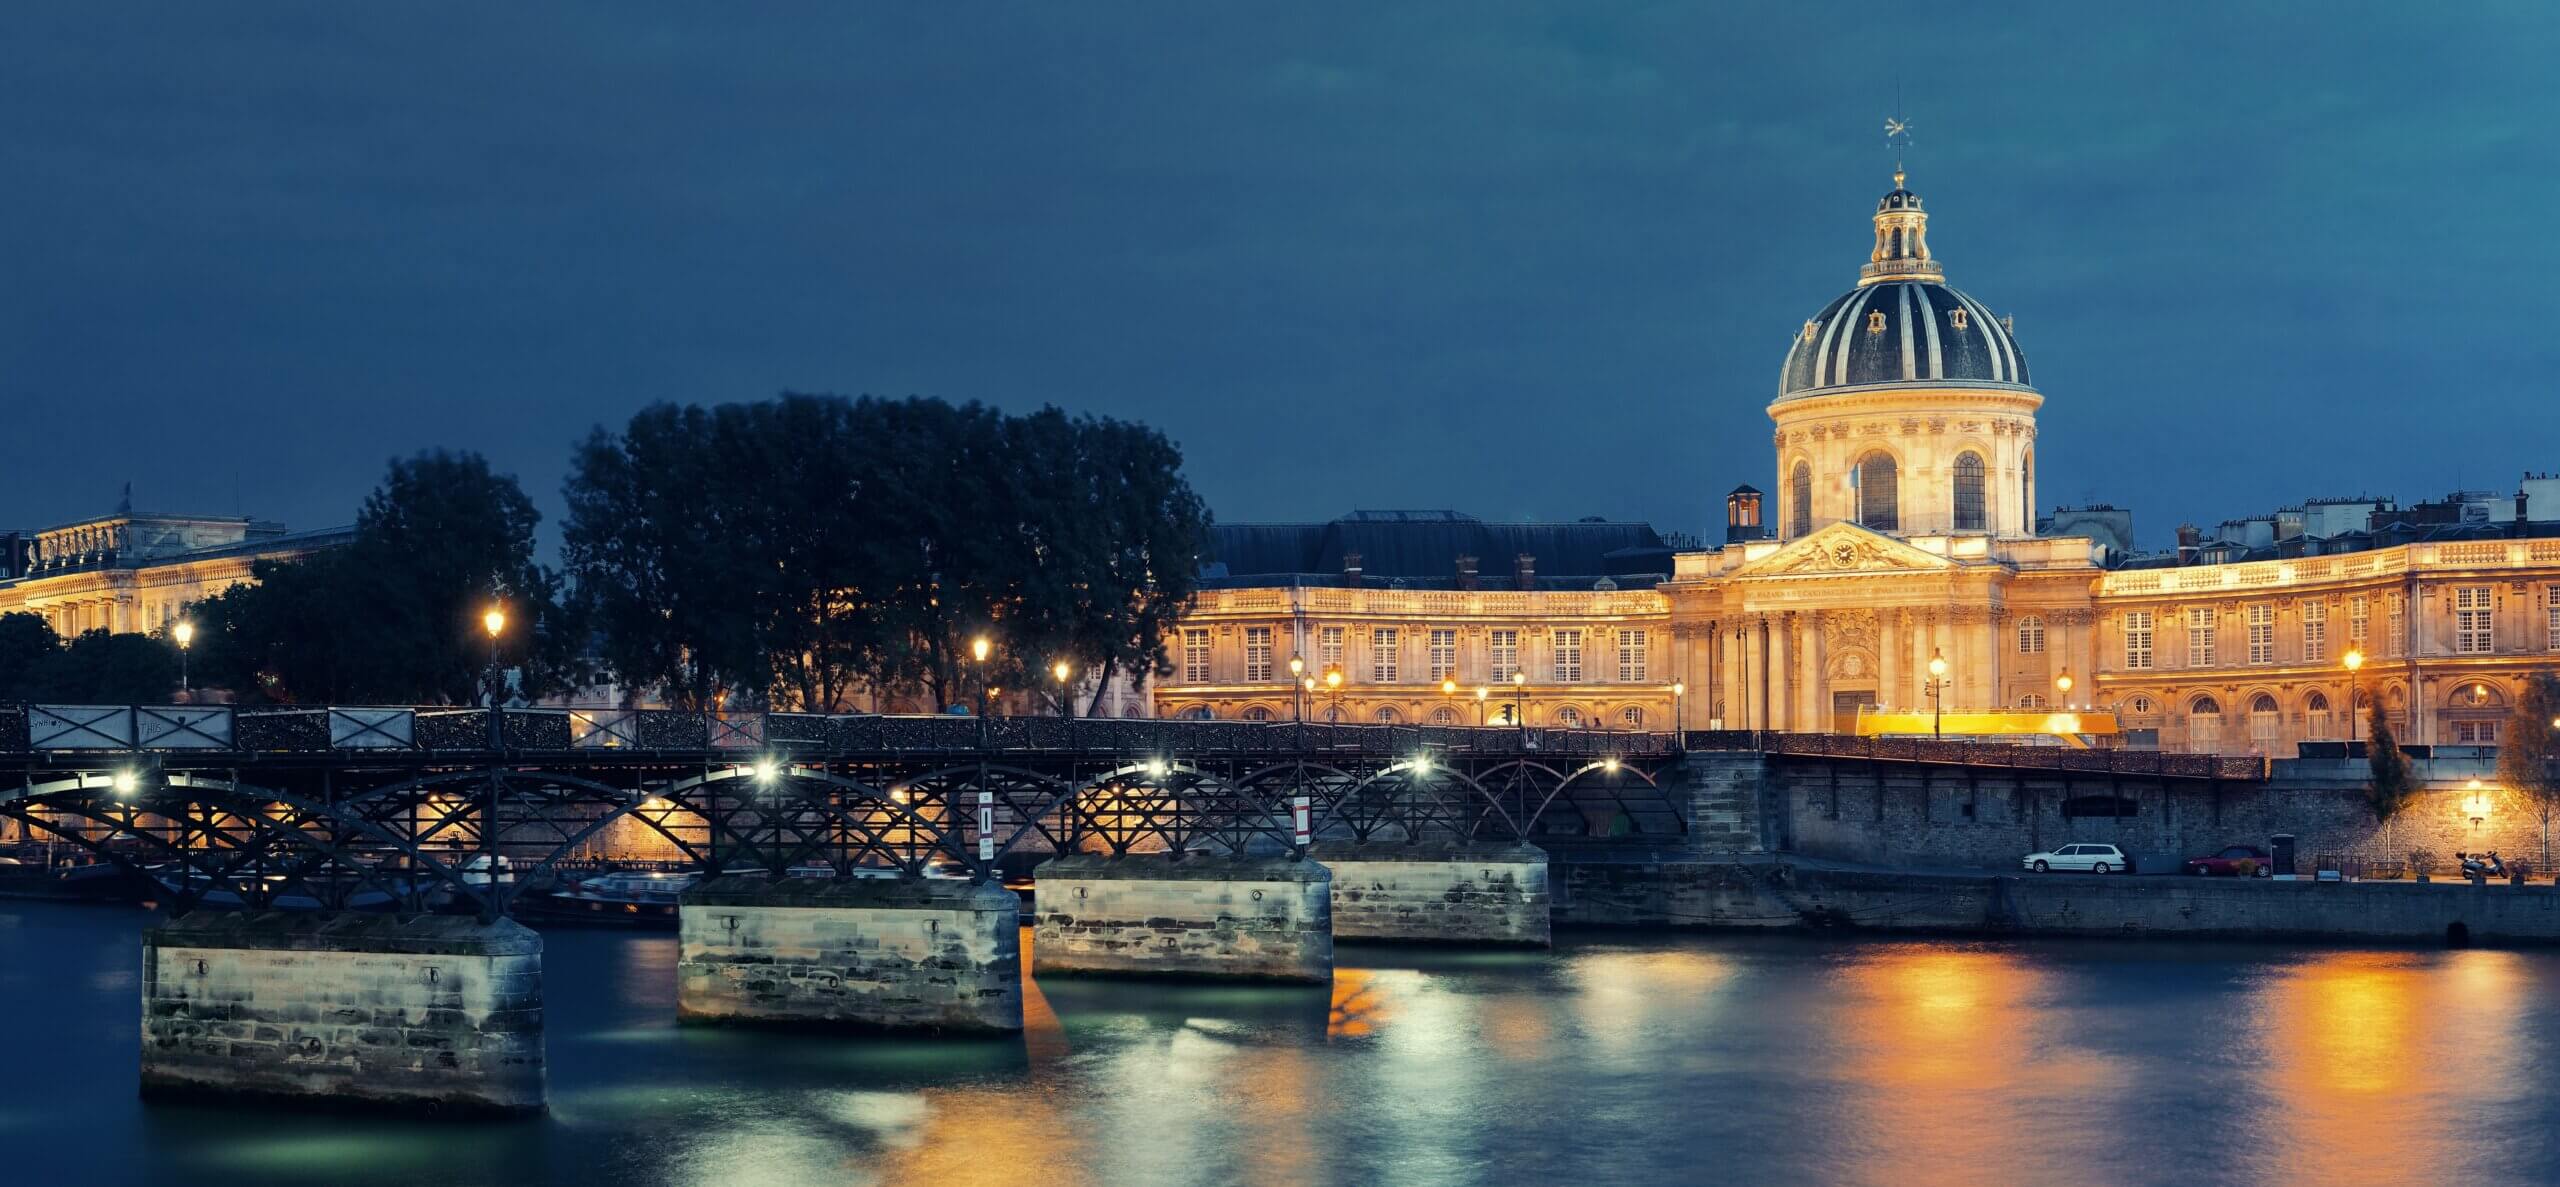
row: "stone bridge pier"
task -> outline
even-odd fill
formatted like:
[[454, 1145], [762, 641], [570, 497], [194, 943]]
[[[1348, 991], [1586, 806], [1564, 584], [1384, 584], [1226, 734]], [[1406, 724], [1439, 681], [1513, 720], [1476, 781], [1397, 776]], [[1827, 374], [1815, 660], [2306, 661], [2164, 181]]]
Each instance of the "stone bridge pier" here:
[[530, 1114], [546, 1108], [541, 938], [516, 922], [433, 915], [409, 917], [341, 912], [269, 911], [240, 913], [192, 912], [144, 932], [140, 1086], [147, 1097], [243, 1099], [476, 1114]]
[[895, 878], [779, 879], [739, 875], [709, 880], [684, 894], [680, 902], [679, 1012], [686, 1022], [788, 1025], [863, 1031], [974, 1033], [1020, 1032], [1024, 1026], [1017, 895], [996, 882], [916, 877]]
[[1333, 934], [1340, 939], [1543, 947], [1551, 943], [1547, 853], [1530, 845], [1475, 842], [1330, 842], [1311, 847], [1309, 855], [1329, 869]]
[[1296, 856], [1250, 857], [1157, 853], [1110, 857], [1080, 854], [1057, 857], [1036, 868], [1037, 902], [1033, 940], [1035, 974], [1076, 973], [1224, 978], [1322, 984], [1331, 982], [1333, 970], [1332, 875], [1322, 863]]

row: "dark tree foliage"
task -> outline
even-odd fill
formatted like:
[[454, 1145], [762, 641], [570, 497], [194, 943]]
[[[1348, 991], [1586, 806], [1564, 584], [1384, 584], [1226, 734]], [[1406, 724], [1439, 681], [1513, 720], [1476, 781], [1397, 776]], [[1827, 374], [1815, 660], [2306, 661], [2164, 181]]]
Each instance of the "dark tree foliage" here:
[[2499, 781], [2509, 793], [2523, 800], [2534, 813], [2541, 829], [2541, 867], [2547, 871], [2551, 868], [2550, 835], [2555, 818], [2560, 816], [2560, 781], [2553, 777], [2552, 763], [2560, 754], [2555, 748], [2555, 715], [2560, 715], [2560, 679], [2546, 672], [2529, 676], [2502, 735], [2499, 758]]
[[344, 549], [295, 561], [260, 563], [256, 583], [234, 588], [194, 607], [198, 683], [220, 685], [244, 701], [316, 703], [471, 703], [480, 699], [494, 653], [480, 617], [494, 602], [509, 618], [493, 657], [499, 664], [520, 672], [524, 694], [537, 695], [564, 686], [574, 637], [559, 606], [557, 576], [533, 560], [537, 512], [514, 478], [494, 474], [478, 455], [431, 452], [392, 462], [385, 479], [360, 510], [355, 541]]
[[179, 687], [179, 656], [176, 647], [163, 637], [92, 630], [65, 642], [40, 616], [23, 613], [0, 615], [0, 703], [13, 701], [86, 704], [168, 703]]
[[2384, 713], [2380, 700], [2376, 698], [2370, 709], [2368, 728], [2369, 779], [2365, 789], [2367, 804], [2378, 823], [2387, 827], [2418, 791], [2419, 786], [2408, 759], [2398, 746]]
[[[635, 698], [653, 691], [675, 705], [705, 706], [724, 693], [789, 708], [838, 709], [864, 688], [938, 707], [973, 699], [986, 686], [1054, 688], [1044, 674], [1058, 660], [1102, 676], [1155, 670], [1165, 630], [1193, 594], [1207, 511], [1180, 475], [1180, 453], [1157, 432], [1117, 421], [1072, 417], [1053, 409], [1014, 418], [977, 404], [789, 395], [760, 404], [645, 409], [619, 434], [598, 431], [579, 451], [567, 489], [566, 560], [598, 633], [600, 656]], [[996, 656], [979, 672], [967, 648], [980, 633], [996, 642]]]

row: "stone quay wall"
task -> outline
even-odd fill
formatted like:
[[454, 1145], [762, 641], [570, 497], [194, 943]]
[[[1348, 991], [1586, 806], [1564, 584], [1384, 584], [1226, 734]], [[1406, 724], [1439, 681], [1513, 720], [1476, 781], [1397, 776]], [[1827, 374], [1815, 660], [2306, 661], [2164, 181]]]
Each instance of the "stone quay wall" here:
[[1333, 966], [1331, 875], [1323, 864], [1293, 857], [1241, 858], [1202, 855], [1136, 854], [1121, 858], [1067, 854], [1035, 869], [1034, 972], [1211, 977], [1318, 983], [1330, 982]]
[[1532, 946], [1542, 947], [1551, 943], [1547, 854], [1533, 846], [1484, 844], [1319, 843], [1308, 854], [1331, 872], [1332, 927], [1335, 938]]
[[1600, 926], [1823, 929], [1987, 934], [2106, 936], [2141, 935], [2439, 943], [2452, 939], [2511, 944], [2560, 944], [2560, 888], [2549, 885], [2387, 882], [2331, 883], [2225, 878], [2148, 879], [2089, 875], [1988, 875], [1819, 869], [1764, 859], [1742, 862], [1597, 863], [1559, 868], [1558, 923]]
[[[2490, 849], [2543, 866], [2541, 824], [2532, 806], [2495, 788], [2494, 753], [2420, 759], [2413, 765], [2428, 788], [2383, 829], [2364, 804], [2367, 767], [2362, 759], [2278, 759], [2267, 781], [2242, 783], [2028, 774], [2008, 770], [1947, 768], [1857, 759], [1698, 752], [1681, 764], [1693, 814], [1687, 857], [1710, 858], [1773, 851], [1879, 865], [2010, 870], [2028, 853], [2074, 842], [2110, 842], [2136, 855], [2145, 870], [2168, 869], [2185, 858], [2239, 844], [2265, 846], [2274, 834], [2293, 834], [2302, 872], [2321, 854], [2337, 855], [2365, 865], [2406, 864], [2411, 850], [2429, 850], [2439, 877], [2453, 873], [2455, 853]], [[2467, 786], [2474, 777], [2491, 786], [2477, 796]], [[2474, 824], [2472, 808], [2487, 809]]]
[[680, 902], [679, 1013], [685, 1021], [815, 1026], [888, 1031], [1013, 1032], [1023, 1029], [1018, 897], [998, 883], [921, 878], [780, 879], [741, 876], [710, 879], [683, 895]]
[[141, 1085], [146, 1095], [252, 1098], [306, 1103], [502, 1114], [538, 1113], [546, 1106], [541, 937], [513, 921], [308, 912], [198, 913], [146, 930], [143, 941]]

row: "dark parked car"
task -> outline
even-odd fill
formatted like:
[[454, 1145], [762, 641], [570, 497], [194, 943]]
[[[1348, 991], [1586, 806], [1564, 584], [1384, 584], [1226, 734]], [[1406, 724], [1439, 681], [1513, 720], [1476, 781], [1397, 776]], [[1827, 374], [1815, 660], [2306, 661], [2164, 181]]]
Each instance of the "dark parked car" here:
[[2273, 861], [2266, 850], [2253, 846], [2231, 846], [2211, 855], [2188, 859], [2183, 865], [2183, 873], [2201, 876], [2238, 876], [2245, 872], [2260, 877], [2271, 876]]

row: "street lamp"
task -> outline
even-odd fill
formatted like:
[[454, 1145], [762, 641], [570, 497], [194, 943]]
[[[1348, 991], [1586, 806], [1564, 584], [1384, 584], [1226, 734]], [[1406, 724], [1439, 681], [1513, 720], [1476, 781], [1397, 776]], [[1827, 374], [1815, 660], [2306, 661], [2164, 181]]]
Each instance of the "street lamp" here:
[[1306, 696], [1312, 689], [1312, 682], [1305, 677], [1306, 662], [1301, 655], [1293, 652], [1287, 663], [1293, 688], [1294, 718], [1303, 724], [1305, 716]]
[[1685, 736], [1685, 696], [1686, 688], [1685, 681], [1677, 681], [1671, 686], [1675, 699], [1675, 731]]
[[1323, 683], [1329, 700], [1328, 721], [1338, 722], [1342, 719], [1341, 708], [1343, 694], [1341, 690], [1344, 682], [1344, 675], [1339, 665], [1328, 665], [1323, 675]]
[[1932, 655], [1927, 664], [1928, 675], [1927, 690], [1933, 704], [1933, 738], [1942, 739], [1943, 695], [1950, 668], [1940, 649], [1933, 648]]
[[2070, 708], [2069, 696], [2074, 686], [2075, 682], [2066, 665], [2055, 679], [2055, 686], [2063, 701], [2061, 707], [2066, 709]]
[[1489, 695], [1489, 689], [1480, 685], [1475, 691], [1475, 698], [1478, 703], [1478, 725], [1482, 728], [1486, 723], [1486, 705]]
[[1058, 686], [1058, 695], [1061, 717], [1072, 719], [1073, 713], [1071, 692], [1068, 683], [1073, 673], [1072, 665], [1067, 661], [1062, 659], [1053, 664], [1051, 673]]
[[2482, 780], [2473, 778], [2467, 781], [2466, 789], [2467, 795], [2464, 805], [2465, 812], [2473, 826], [2478, 826], [2484, 823], [2490, 809], [2489, 797]]
[[2342, 662], [2350, 676], [2350, 691], [2347, 721], [2346, 740], [2352, 742], [2355, 736], [2357, 702], [2360, 698], [2360, 670], [2365, 661], [2365, 654], [2359, 649], [2350, 648], [2342, 657]]
[[1511, 676], [1513, 691], [1511, 710], [1515, 725], [1525, 736], [1525, 686], [1526, 680], [1525, 673], [1515, 669]]
[[191, 621], [182, 619], [172, 626], [172, 638], [181, 654], [181, 702], [191, 701], [191, 687], [188, 665], [188, 654], [196, 631]]
[[487, 705], [493, 709], [497, 707], [501, 676], [499, 665], [499, 640], [507, 625], [507, 614], [502, 606], [493, 603], [482, 613], [481, 622], [489, 641], [489, 665], [487, 681]]

